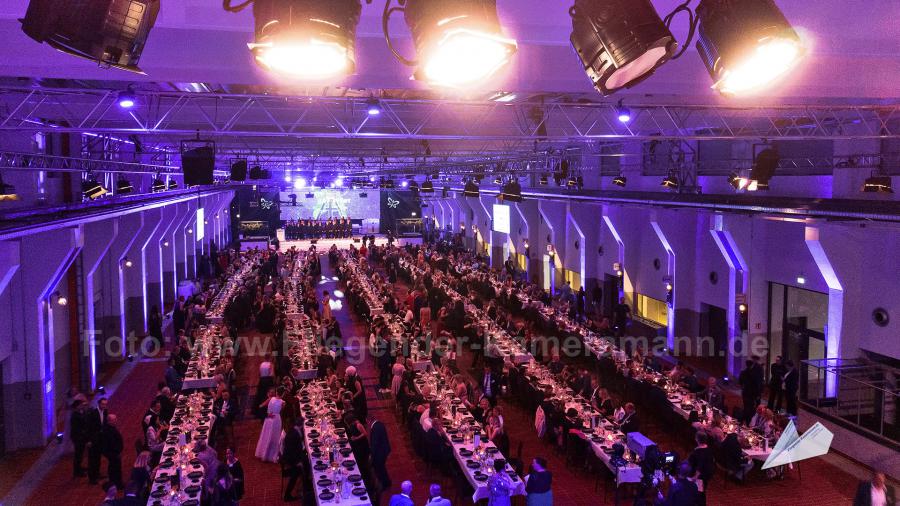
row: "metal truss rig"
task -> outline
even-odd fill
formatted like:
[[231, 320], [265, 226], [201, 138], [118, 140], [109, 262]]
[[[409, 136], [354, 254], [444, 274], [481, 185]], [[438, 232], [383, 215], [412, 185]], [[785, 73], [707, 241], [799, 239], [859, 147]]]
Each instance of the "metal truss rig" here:
[[519, 141], [651, 140], [676, 140], [780, 139], [787, 140], [900, 138], [900, 104], [863, 106], [849, 105], [728, 106], [716, 105], [630, 105], [634, 119], [628, 124], [618, 122], [615, 104], [466, 102], [380, 99], [382, 115], [368, 116], [365, 98], [304, 97], [168, 92], [138, 92], [135, 107], [126, 111], [118, 107], [116, 90], [0, 87], [0, 130], [108, 133], [184, 137], [200, 134], [212, 138], [303, 138], [432, 140]]
[[44, 170], [50, 172], [72, 172], [105, 173], [158, 174], [181, 173], [181, 167], [95, 159], [67, 157], [30, 153], [24, 153], [0, 151], [0, 170]]

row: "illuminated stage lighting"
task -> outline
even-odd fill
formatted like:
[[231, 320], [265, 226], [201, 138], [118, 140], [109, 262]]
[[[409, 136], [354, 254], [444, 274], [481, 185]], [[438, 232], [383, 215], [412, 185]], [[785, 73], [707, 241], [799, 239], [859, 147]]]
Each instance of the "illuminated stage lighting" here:
[[127, 194], [132, 193], [134, 189], [132, 184], [127, 180], [123, 178], [117, 179], [116, 188], [116, 195], [123, 195]]
[[673, 36], [649, 0], [576, 0], [570, 11], [573, 29], [569, 39], [585, 70], [597, 90], [604, 95], [609, 95], [624, 87], [634, 86], [651, 75], [656, 69], [672, 57], [678, 45]]
[[119, 93], [117, 100], [119, 107], [123, 109], [131, 109], [136, 105], [137, 99], [136, 95], [132, 91], [128, 90]]
[[699, 23], [697, 50], [714, 82], [713, 88], [726, 95], [746, 94], [764, 87], [794, 69], [804, 53], [800, 38], [773, 0], [702, 0], [696, 10]]
[[151, 188], [151, 192], [160, 192], [166, 190], [166, 185], [163, 179], [157, 177], [152, 181]]
[[408, 182], [404, 181], [404, 183], [407, 183], [406, 185], [410, 191], [417, 192], [419, 192], [419, 186], [417, 182], [413, 180]]
[[421, 186], [420, 191], [422, 193], [434, 193], [434, 188], [433, 183], [430, 179], [426, 179]]
[[367, 100], [367, 112], [369, 116], [377, 116], [381, 114], [382, 110], [380, 104], [378, 100], [374, 98]]
[[613, 179], [613, 184], [620, 187], [625, 187], [627, 183], [627, 178], [623, 175], [620, 174]]
[[866, 193], [894, 193], [892, 187], [892, 181], [890, 176], [880, 175], [874, 172], [870, 177], [866, 179], [862, 188], [862, 191]]
[[661, 186], [671, 189], [678, 189], [679, 185], [678, 177], [672, 174], [668, 174], [661, 182]]
[[[406, 0], [404, 8], [390, 8], [391, 2], [386, 2], [383, 20], [383, 26], [388, 43], [397, 58], [409, 65], [416, 66], [415, 79], [439, 86], [464, 87], [480, 84], [507, 64], [517, 50], [517, 42], [503, 35], [497, 13], [496, 0]], [[395, 10], [402, 10], [416, 47], [417, 61], [405, 59], [393, 48], [387, 28], [390, 15]]]
[[465, 184], [463, 194], [466, 197], [479, 197], [480, 193], [480, 189], [478, 185], [474, 181], [470, 180]]
[[505, 202], [522, 202], [523, 199], [521, 190], [521, 186], [519, 182], [515, 180], [510, 180], [503, 188], [501, 192], [498, 196], [498, 199]]
[[177, 189], [178, 187], [177, 181], [175, 179], [171, 179], [168, 184], [168, 189], [171, 190]]
[[539, 184], [543, 186], [546, 186], [548, 183], [548, 176], [544, 175], [542, 175], [539, 180]]
[[620, 122], [624, 124], [630, 123], [632, 119], [632, 115], [631, 110], [623, 105], [622, 101], [619, 101], [617, 108], [616, 106], [617, 117]]
[[109, 192], [104, 186], [95, 179], [89, 176], [89, 179], [82, 181], [82, 191], [84, 198], [94, 200], [101, 197]]
[[160, 0], [32, 0], [29, 4], [25, 17], [21, 20], [23, 32], [36, 41], [43, 42], [65, 53], [97, 62], [102, 67], [112, 67], [138, 73], [143, 73], [137, 64], [160, 9]]
[[14, 201], [19, 199], [19, 197], [15, 190], [14, 186], [10, 184], [4, 183], [0, 175], [0, 201]]
[[[269, 71], [286, 77], [313, 80], [321, 80], [351, 74], [355, 69], [355, 38], [361, 10], [360, 0], [256, 0], [253, 4], [255, 23], [255, 41], [248, 45], [258, 64]], [[225, 0], [225, 9], [236, 13], [248, 4], [231, 7], [231, 0]]]

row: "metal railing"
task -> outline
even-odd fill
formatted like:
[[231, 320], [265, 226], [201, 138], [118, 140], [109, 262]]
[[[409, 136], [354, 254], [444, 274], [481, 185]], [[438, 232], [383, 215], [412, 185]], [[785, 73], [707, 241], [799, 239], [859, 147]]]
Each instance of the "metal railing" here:
[[863, 433], [895, 443], [900, 443], [900, 390], [897, 383], [900, 378], [900, 370], [860, 359], [821, 359], [803, 361], [800, 371], [800, 402], [819, 412], [848, 424]]

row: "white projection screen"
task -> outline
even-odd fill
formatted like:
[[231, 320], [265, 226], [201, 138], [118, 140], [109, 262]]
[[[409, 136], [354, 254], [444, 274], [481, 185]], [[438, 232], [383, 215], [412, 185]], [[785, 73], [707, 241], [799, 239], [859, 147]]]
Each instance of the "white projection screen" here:
[[508, 205], [493, 204], [493, 230], [496, 232], [510, 234], [510, 209]]

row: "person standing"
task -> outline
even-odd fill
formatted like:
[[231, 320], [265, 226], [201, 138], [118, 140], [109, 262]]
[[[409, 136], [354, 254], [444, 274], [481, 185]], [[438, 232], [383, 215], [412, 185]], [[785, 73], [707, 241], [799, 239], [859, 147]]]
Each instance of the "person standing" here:
[[277, 462], [277, 458], [282, 429], [280, 412], [285, 402], [281, 399], [282, 393], [273, 387], [269, 389], [268, 397], [259, 407], [260, 410], [265, 410], [266, 416], [258, 441], [255, 452], [255, 456], [265, 462]]
[[741, 372], [738, 380], [741, 387], [741, 391], [743, 406], [741, 422], [748, 423], [755, 412], [759, 402], [760, 393], [757, 387], [757, 382], [755, 376], [755, 363], [752, 359], [745, 362], [745, 367]]
[[592, 293], [592, 300], [593, 308], [596, 314], [600, 316], [602, 307], [603, 289], [599, 283], [594, 286]]
[[547, 470], [547, 461], [542, 457], [535, 457], [532, 462], [531, 467], [531, 473], [525, 477], [527, 498], [526, 501], [526, 506], [553, 506], [552, 483], [552, 476], [551, 472]]
[[511, 506], [511, 497], [514, 487], [510, 477], [505, 470], [507, 462], [503, 459], [495, 459], [493, 466], [495, 471], [490, 477], [488, 481], [488, 489], [489, 495], [488, 502], [488, 506]]
[[229, 472], [232, 477], [234, 488], [235, 501], [241, 500], [244, 494], [245, 487], [244, 482], [244, 471], [240, 462], [237, 458], [233, 448], [226, 448], [226, 460], [225, 462]]
[[708, 435], [703, 431], [698, 431], [695, 437], [697, 446], [690, 454], [688, 461], [691, 467], [692, 475], [699, 491], [699, 499], [696, 503], [701, 506], [706, 506], [706, 492], [709, 488], [709, 484], [715, 472], [716, 466], [713, 450], [708, 447]]
[[401, 493], [393, 495], [390, 500], [389, 506], [414, 506], [414, 503], [411, 497], [413, 486], [412, 482], [408, 481], [404, 481], [401, 485]]
[[73, 405], [70, 417], [70, 438], [74, 446], [73, 477], [80, 477], [85, 475], [85, 471], [82, 466], [82, 462], [89, 438], [86, 413], [87, 404], [80, 399], [76, 399]]
[[870, 481], [861, 482], [858, 488], [853, 502], [853, 506], [891, 506], [896, 504], [896, 496], [893, 488], [886, 484], [885, 474], [880, 471], [875, 471]]
[[153, 305], [148, 316], [148, 335], [157, 339], [159, 343], [163, 343], [162, 327], [163, 323], [162, 316], [157, 305]]
[[99, 480], [102, 450], [102, 442], [103, 430], [106, 424], [108, 400], [106, 398], [102, 398], [97, 401], [97, 406], [88, 411], [86, 415], [85, 425], [87, 441], [88, 457], [88, 470], [89, 482], [92, 484], [97, 484]]
[[786, 413], [791, 416], [796, 416], [798, 408], [797, 405], [798, 400], [799, 378], [799, 373], [793, 361], [789, 360], [786, 363], [786, 370], [783, 379], [785, 399], [786, 401]]
[[391, 448], [387, 431], [384, 423], [373, 417], [370, 425], [369, 432], [373, 469], [375, 476], [380, 484], [382, 491], [390, 488], [392, 483], [386, 467], [386, 462], [391, 452]]
[[430, 485], [429, 490], [429, 498], [427, 502], [427, 506], [451, 506], [450, 500], [442, 497], [441, 485], [435, 483]]
[[583, 318], [585, 316], [586, 304], [586, 293], [583, 286], [578, 289], [575, 295], [575, 305], [576, 313], [579, 318]]
[[774, 363], [770, 366], [769, 395], [767, 407], [775, 413], [781, 410], [784, 393], [783, 383], [786, 369], [782, 362], [782, 356], [777, 356]]
[[120, 488], [125, 487], [122, 478], [121, 456], [124, 446], [122, 436], [117, 427], [117, 418], [115, 414], [108, 414], [105, 426], [102, 431], [102, 451], [103, 455], [107, 460], [107, 472], [110, 481]]
[[285, 436], [283, 444], [283, 449], [281, 457], [281, 464], [286, 475], [290, 477], [286, 488], [284, 492], [284, 501], [293, 501], [298, 499], [291, 494], [298, 480], [303, 474], [303, 468], [302, 463], [304, 458], [303, 419], [297, 416], [293, 427]]

